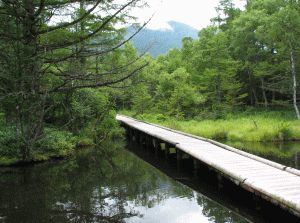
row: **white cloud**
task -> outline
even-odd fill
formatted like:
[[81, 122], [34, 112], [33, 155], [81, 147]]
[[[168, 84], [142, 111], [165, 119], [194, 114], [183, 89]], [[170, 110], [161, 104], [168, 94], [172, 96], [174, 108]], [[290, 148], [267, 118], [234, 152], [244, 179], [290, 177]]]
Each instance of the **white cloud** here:
[[[164, 28], [170, 29], [171, 27], [166, 22], [172, 20], [181, 22], [189, 25], [199, 30], [205, 27], [210, 24], [210, 19], [216, 16], [215, 7], [219, 5], [219, 0], [169, 0], [148, 0], [149, 8], [140, 9], [135, 11], [135, 15], [140, 18], [139, 22], [147, 21], [156, 10], [155, 16], [152, 19], [147, 26], [147, 28], [154, 29], [166, 29]], [[234, 4], [238, 7], [242, 8], [245, 4], [245, 0], [233, 0]]]

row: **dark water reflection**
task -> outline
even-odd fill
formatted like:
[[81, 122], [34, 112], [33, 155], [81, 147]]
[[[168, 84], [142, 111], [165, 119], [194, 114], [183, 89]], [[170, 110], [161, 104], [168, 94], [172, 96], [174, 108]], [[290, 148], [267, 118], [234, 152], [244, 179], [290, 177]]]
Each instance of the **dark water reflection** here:
[[[249, 206], [241, 207], [239, 202], [218, 187], [215, 178], [206, 180], [201, 179], [194, 182], [189, 170], [180, 170], [171, 162], [166, 162], [161, 158], [146, 160], [152, 156], [144, 152], [131, 143], [127, 146], [132, 152], [124, 149], [124, 143], [110, 142], [94, 150], [85, 150], [70, 159], [54, 161], [21, 168], [0, 168], [0, 222], [108, 222], [247, 222], [251, 221], [258, 222], [270, 222], [255, 212], [255, 206]], [[142, 161], [143, 156], [147, 162]], [[157, 165], [155, 169], [152, 165]]]

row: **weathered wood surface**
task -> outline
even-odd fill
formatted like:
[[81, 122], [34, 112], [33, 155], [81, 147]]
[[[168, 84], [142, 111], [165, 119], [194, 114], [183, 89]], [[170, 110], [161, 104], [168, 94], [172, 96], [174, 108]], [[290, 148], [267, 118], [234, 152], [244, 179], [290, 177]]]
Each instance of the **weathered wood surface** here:
[[121, 115], [117, 115], [117, 119], [130, 128], [140, 131], [154, 138], [170, 144], [175, 148], [180, 150], [199, 160], [209, 166], [213, 168], [222, 175], [235, 183], [245, 189], [260, 196], [265, 199], [289, 211], [293, 214], [300, 216], [300, 171], [247, 153], [217, 142], [212, 140], [184, 133], [149, 123], [140, 121]]

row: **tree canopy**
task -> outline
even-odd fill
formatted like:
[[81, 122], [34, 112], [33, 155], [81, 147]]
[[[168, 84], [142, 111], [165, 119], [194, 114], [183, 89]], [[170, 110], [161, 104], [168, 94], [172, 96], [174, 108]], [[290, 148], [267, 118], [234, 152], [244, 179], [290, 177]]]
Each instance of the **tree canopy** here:
[[[112, 57], [120, 52], [119, 48], [132, 38], [124, 39], [124, 28], [116, 29], [115, 24], [125, 24], [128, 20], [133, 18], [130, 14], [130, 10], [136, 7], [144, 7], [145, 3], [139, 0], [125, 1], [122, 5], [110, 0], [21, 0], [2, 0], [0, 4], [0, 100], [5, 112], [7, 123], [13, 125], [18, 146], [25, 160], [29, 160], [33, 152], [44, 145], [40, 143], [50, 131], [45, 132], [44, 123], [45, 114], [58, 104], [51, 101], [64, 97], [68, 100], [76, 89], [88, 88], [111, 87], [120, 83], [127, 79], [147, 65], [147, 62], [143, 64], [137, 63], [141, 57], [136, 55], [123, 63], [117, 64]], [[72, 121], [66, 120], [58, 129]], [[138, 32], [146, 23], [137, 30]]]
[[[299, 88], [299, 52], [300, 28], [298, 20], [300, 13], [299, 1], [265, 0], [247, 0], [245, 10], [237, 9], [231, 0], [221, 0], [216, 8], [217, 17], [211, 19], [211, 24], [199, 31], [198, 38], [183, 37], [181, 50], [175, 46], [164, 55], [160, 53], [155, 60], [150, 54], [139, 54], [131, 40], [146, 24], [134, 25], [136, 32], [129, 36], [125, 28], [117, 28], [121, 24], [125, 25], [132, 20], [131, 8], [147, 6], [142, 0], [129, 0], [121, 4], [111, 0], [2, 0], [0, 4], [0, 96], [1, 113], [0, 121], [5, 120], [0, 132], [1, 155], [12, 151], [25, 160], [29, 160], [42, 149], [50, 149], [49, 143], [59, 141], [71, 149], [70, 140], [76, 137], [86, 137], [109, 134], [109, 126], [117, 126], [114, 120], [115, 110], [133, 109], [136, 115], [153, 112], [162, 116], [172, 116], [177, 119], [190, 118], [200, 120], [211, 117], [220, 118], [225, 115], [249, 107], [261, 107], [266, 111], [283, 107], [294, 109], [296, 118], [300, 118], [298, 106]], [[54, 131], [63, 131], [56, 135]], [[64, 136], [58, 140], [58, 135]]]
[[[173, 99], [179, 91], [176, 87], [171, 88], [172, 83], [178, 82], [177, 86], [184, 87], [186, 83], [190, 88], [180, 92], [181, 99], [193, 88], [192, 95], [182, 101], [190, 105], [180, 112], [183, 118], [203, 118], [213, 116], [218, 117], [246, 106], [261, 107], [267, 111], [284, 107], [294, 109], [296, 118], [300, 118], [298, 107], [299, 86], [299, 24], [298, 20], [299, 14], [299, 1], [263, 0], [252, 0], [245, 1], [245, 10], [237, 9], [231, 0], [220, 0], [217, 8], [217, 16], [211, 19], [211, 24], [198, 32], [198, 39], [188, 37], [182, 38], [182, 49], [175, 47], [164, 55], [159, 55], [154, 62], [153, 70], [156, 74], [157, 80], [150, 83], [148, 91], [152, 98], [152, 111], [158, 113], [179, 117], [175, 111], [179, 108]], [[180, 80], [175, 74], [181, 70]], [[193, 97], [196, 101], [189, 103]]]

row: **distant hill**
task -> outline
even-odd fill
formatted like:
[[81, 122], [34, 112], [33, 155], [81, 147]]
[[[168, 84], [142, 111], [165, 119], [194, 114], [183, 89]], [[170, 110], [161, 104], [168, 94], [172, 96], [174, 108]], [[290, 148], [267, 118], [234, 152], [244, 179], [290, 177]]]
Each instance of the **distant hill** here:
[[[186, 24], [174, 21], [169, 21], [168, 23], [172, 28], [173, 30], [168, 29], [164, 29], [154, 30], [146, 28], [143, 29], [131, 40], [136, 48], [138, 48], [140, 53], [145, 51], [144, 50], [154, 42], [157, 42], [147, 51], [152, 54], [155, 59], [160, 53], [165, 54], [171, 49], [177, 46], [180, 50], [182, 46], [181, 40], [185, 37], [191, 37], [194, 39], [198, 39], [198, 30]], [[128, 36], [133, 33], [135, 29], [131, 26], [128, 30], [127, 35]]]

